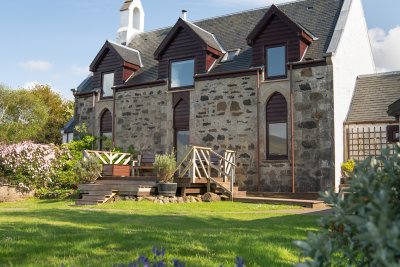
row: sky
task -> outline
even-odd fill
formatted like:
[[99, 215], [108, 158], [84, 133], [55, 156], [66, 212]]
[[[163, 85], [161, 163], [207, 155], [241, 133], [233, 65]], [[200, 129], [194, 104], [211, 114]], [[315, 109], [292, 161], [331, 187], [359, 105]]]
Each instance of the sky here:
[[[29, 88], [37, 83], [50, 85], [65, 98], [72, 99], [71, 89], [76, 88], [89, 73], [88, 67], [106, 40], [115, 40], [116, 32], [119, 25], [119, 10], [124, 0], [20, 0], [16, 1], [0, 0], [0, 83], [13, 88]], [[142, 0], [145, 12], [145, 31], [173, 25], [180, 15], [182, 9], [188, 10], [188, 19], [192, 21], [210, 17], [222, 15], [284, 2], [288, 0]], [[400, 70], [400, 18], [398, 14], [400, 10], [400, 0], [362, 0], [364, 8], [376, 65], [379, 72]]]

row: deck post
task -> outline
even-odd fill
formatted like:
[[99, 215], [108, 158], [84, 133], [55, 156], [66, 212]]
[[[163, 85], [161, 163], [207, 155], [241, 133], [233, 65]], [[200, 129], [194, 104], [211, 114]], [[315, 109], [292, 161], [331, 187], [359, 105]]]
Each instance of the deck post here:
[[196, 148], [195, 148], [192, 153], [192, 170], [191, 175], [192, 183], [195, 183], [196, 175], [196, 165], [195, 152]]

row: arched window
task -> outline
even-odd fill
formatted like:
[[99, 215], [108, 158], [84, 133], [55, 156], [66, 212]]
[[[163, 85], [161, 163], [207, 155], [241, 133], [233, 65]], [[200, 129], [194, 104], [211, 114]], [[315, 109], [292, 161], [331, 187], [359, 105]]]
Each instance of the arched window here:
[[288, 113], [287, 108], [287, 103], [283, 95], [279, 93], [274, 93], [270, 98], [267, 103], [266, 112], [266, 130], [267, 138], [266, 143], [267, 159], [288, 159], [288, 153], [287, 118]]
[[141, 14], [139, 8], [135, 7], [133, 11], [133, 16], [132, 27], [137, 30], [140, 30], [141, 28]]
[[112, 147], [112, 116], [111, 112], [107, 109], [105, 110], [104, 110], [100, 118], [100, 146], [100, 150], [110, 150]]

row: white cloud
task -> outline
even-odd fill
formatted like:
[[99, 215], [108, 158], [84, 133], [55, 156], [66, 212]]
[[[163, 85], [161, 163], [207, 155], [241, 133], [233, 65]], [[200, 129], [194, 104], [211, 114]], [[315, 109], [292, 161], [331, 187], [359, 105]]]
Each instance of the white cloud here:
[[25, 89], [29, 89], [28, 90], [32, 89], [37, 85], [38, 85], [42, 84], [37, 81], [28, 81], [30, 82], [25, 82], [23, 86], [21, 86]]
[[84, 66], [84, 67], [76, 65], [72, 65], [70, 68], [70, 69], [73, 74], [80, 75], [87, 75], [91, 72], [89, 72], [89, 68], [88, 66]]
[[395, 27], [387, 32], [380, 28], [374, 28], [369, 30], [369, 34], [371, 41], [372, 48], [376, 65], [379, 72], [388, 71], [400, 71], [400, 25]]
[[40, 60], [31, 60], [29, 61], [21, 62], [20, 61], [19, 66], [27, 70], [32, 71], [40, 71], [42, 72], [50, 70], [52, 68], [52, 64], [46, 61]]

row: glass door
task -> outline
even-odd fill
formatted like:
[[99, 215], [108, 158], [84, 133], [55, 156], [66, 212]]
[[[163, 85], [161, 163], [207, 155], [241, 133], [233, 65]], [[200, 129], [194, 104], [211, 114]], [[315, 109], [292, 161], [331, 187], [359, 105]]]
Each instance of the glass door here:
[[176, 145], [177, 163], [179, 164], [183, 159], [189, 148], [189, 131], [187, 130], [177, 130], [175, 131], [176, 137]]

